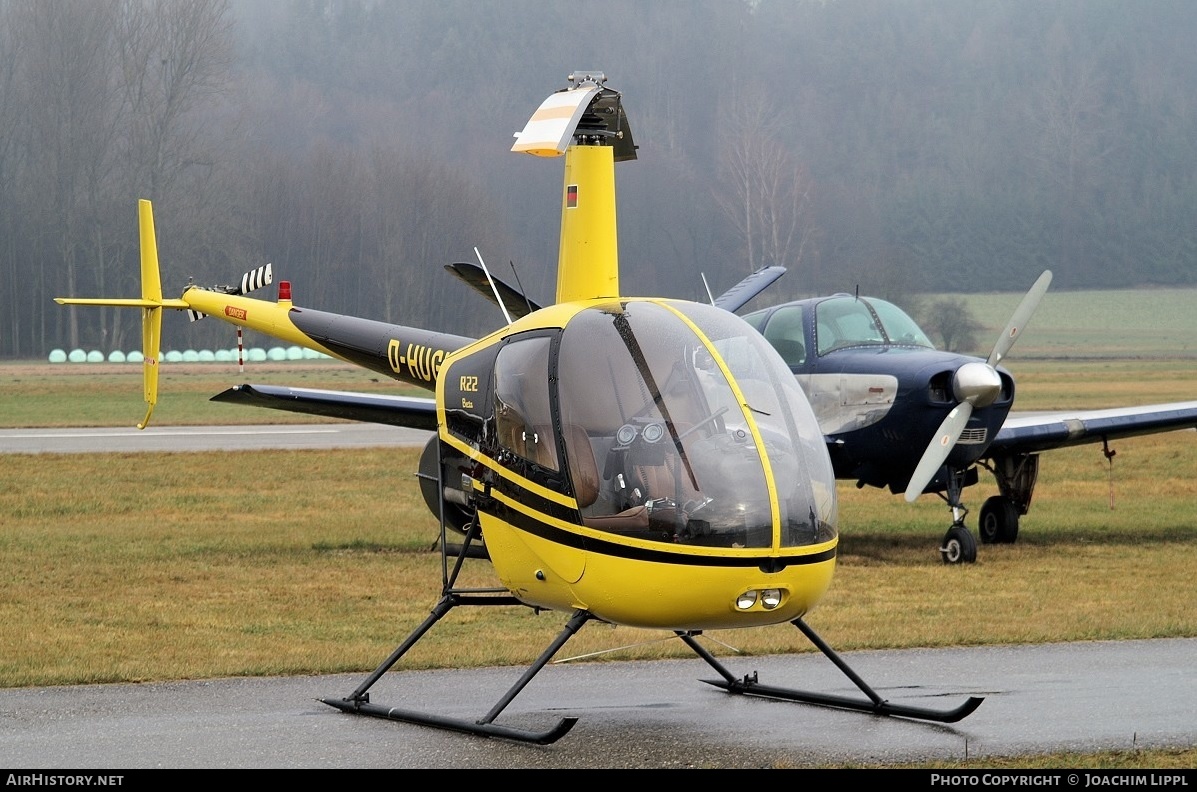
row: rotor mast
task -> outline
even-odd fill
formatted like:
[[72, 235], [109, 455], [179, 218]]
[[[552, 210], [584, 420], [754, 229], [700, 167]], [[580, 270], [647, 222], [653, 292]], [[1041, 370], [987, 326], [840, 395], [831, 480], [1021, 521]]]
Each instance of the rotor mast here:
[[546, 157], [565, 156], [556, 302], [619, 296], [619, 274], [614, 162], [637, 158], [619, 93], [605, 86], [606, 76], [600, 72], [579, 71], [569, 75], [570, 86], [547, 97], [517, 137], [511, 150]]

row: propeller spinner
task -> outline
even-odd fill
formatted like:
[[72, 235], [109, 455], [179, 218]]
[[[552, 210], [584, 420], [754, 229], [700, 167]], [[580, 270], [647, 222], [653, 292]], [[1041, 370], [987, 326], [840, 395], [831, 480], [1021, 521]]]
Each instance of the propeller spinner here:
[[997, 398], [1001, 389], [1001, 379], [995, 368], [1005, 356], [1037, 308], [1051, 281], [1051, 270], [1045, 270], [1023, 298], [984, 363], [979, 362], [967, 363], [958, 369], [953, 378], [953, 391], [958, 403], [945, 418], [915, 469], [905, 492], [905, 500], [912, 503], [925, 489], [951, 453], [975, 409], [987, 406]]

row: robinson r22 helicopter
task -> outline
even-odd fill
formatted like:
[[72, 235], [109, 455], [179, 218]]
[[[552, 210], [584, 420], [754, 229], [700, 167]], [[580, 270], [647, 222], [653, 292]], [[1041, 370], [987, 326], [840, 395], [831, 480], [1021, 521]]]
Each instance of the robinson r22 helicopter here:
[[[939, 722], [958, 722], [983, 702], [978, 696], [945, 710], [888, 702], [867, 685], [803, 620], [831, 584], [838, 546], [836, 483], [821, 430], [795, 377], [772, 345], [732, 311], [778, 274], [763, 272], [730, 291], [722, 305], [620, 295], [613, 165], [637, 157], [621, 98], [601, 73], [579, 72], [538, 107], [511, 149], [540, 157], [565, 157], [556, 302], [523, 312], [506, 326], [478, 340], [318, 311], [293, 305], [289, 285], [280, 281], [277, 302], [247, 297], [247, 287], [187, 287], [179, 298], [162, 298], [151, 205], [140, 202], [142, 297], [128, 300], [59, 298], [61, 304], [130, 306], [142, 309], [147, 425], [157, 399], [157, 370], [162, 310], [173, 309], [214, 316], [436, 392], [434, 400], [239, 384], [213, 399], [436, 431], [420, 459], [420, 487], [439, 523], [443, 587], [432, 613], [351, 694], [321, 699], [341, 711], [545, 745], [565, 735], [578, 719], [568, 716], [542, 732], [495, 724], [502, 711], [580, 628], [592, 621], [671, 631], [718, 673], [709, 683], [728, 692]], [[565, 627], [490, 711], [475, 721], [371, 703], [369, 690], [429, 630], [458, 606], [514, 606], [570, 613]], [[699, 641], [704, 630], [793, 624], [865, 694], [844, 696], [763, 685], [754, 674], [737, 677]], [[465, 587], [457, 583], [465, 562], [480, 557], [491, 563], [501, 587]]]

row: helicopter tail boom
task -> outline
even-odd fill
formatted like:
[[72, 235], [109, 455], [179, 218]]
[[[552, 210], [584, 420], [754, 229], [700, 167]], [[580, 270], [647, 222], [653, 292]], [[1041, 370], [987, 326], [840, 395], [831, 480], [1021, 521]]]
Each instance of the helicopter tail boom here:
[[[356, 317], [294, 307], [290, 282], [280, 281], [276, 301], [246, 296], [246, 292], [267, 284], [273, 279], [268, 266], [251, 271], [237, 285], [206, 287], [187, 285], [180, 298], [163, 298], [152, 206], [149, 200], [139, 200], [139, 224], [141, 251], [141, 298], [55, 298], [58, 304], [142, 309], [143, 383], [147, 414], [136, 426], [145, 429], [157, 403], [163, 309], [185, 310], [194, 318], [212, 316], [226, 322], [381, 373], [386, 376], [430, 391], [435, 389], [440, 364], [448, 354], [472, 342], [472, 338], [379, 322]], [[274, 406], [301, 412], [317, 412], [300, 398], [276, 399]], [[420, 421], [426, 423], [421, 411]]]

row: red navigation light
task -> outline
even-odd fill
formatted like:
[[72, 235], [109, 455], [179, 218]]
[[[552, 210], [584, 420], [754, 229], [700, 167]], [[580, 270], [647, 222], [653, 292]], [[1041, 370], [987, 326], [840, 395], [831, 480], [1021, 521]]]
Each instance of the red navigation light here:
[[278, 293], [278, 301], [292, 301], [292, 296], [291, 285], [289, 281], [284, 280], [279, 282]]

